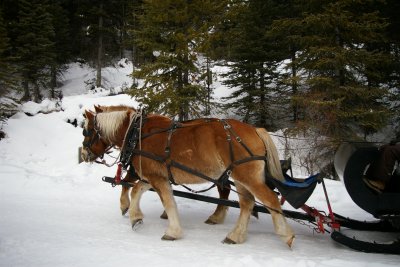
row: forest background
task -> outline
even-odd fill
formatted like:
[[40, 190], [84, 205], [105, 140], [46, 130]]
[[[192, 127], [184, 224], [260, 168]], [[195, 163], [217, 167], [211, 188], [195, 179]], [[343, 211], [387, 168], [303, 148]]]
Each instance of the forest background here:
[[[223, 108], [241, 120], [272, 131], [283, 129], [285, 136], [301, 135], [312, 140], [314, 157], [332, 158], [332, 152], [342, 141], [385, 141], [399, 137], [400, 129], [399, 110], [400, 58], [400, 2], [395, 0], [340, 0], [336, 1], [296, 0], [112, 0], [0, 0], [0, 121], [5, 122], [14, 112], [19, 103], [29, 101], [40, 102], [43, 98], [62, 99], [62, 91], [58, 89], [63, 82], [63, 73], [71, 61], [87, 64], [96, 69], [96, 77], [86, 81], [88, 91], [107, 86], [107, 81], [102, 78], [102, 68], [115, 64], [123, 57], [133, 61], [132, 85], [125, 90], [150, 111], [175, 116], [180, 120], [209, 116]], [[210, 70], [216, 65], [228, 66], [228, 70], [224, 75], [224, 84], [233, 92], [221, 103], [213, 100], [214, 73]], [[385, 140], [376, 140], [376, 133], [387, 132]]]

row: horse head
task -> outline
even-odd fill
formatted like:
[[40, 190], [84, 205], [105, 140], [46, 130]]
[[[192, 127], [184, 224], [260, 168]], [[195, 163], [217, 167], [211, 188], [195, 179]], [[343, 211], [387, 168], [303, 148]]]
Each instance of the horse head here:
[[113, 146], [121, 147], [132, 116], [136, 114], [136, 110], [128, 107], [121, 107], [110, 110], [105, 107], [96, 106], [97, 114], [90, 111], [85, 111], [85, 122], [83, 132], [84, 139], [81, 153], [82, 159], [86, 162], [91, 162], [102, 156]]
[[92, 162], [98, 158], [103, 156], [104, 154], [110, 146], [102, 136], [98, 127], [96, 117], [97, 119], [97, 114], [91, 112], [86, 110], [85, 113], [85, 122], [82, 133], [84, 137], [82, 149], [81, 154], [82, 159], [86, 162]]

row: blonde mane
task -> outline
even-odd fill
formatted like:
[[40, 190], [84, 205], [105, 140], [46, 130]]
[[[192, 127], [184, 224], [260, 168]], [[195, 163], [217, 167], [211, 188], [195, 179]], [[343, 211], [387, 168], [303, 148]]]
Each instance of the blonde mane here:
[[128, 112], [126, 111], [111, 111], [113, 112], [98, 113], [97, 116], [97, 126], [103, 138], [107, 140], [110, 144], [112, 140], [115, 140], [117, 133], [119, 129], [124, 122], [124, 121], [128, 116]]

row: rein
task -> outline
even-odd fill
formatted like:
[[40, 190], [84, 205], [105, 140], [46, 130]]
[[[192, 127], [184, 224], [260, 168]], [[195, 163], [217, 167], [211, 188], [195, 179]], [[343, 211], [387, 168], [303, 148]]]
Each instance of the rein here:
[[105, 161], [104, 158], [104, 154], [109, 154], [111, 149], [115, 147], [112, 145], [110, 145], [107, 149], [106, 147], [105, 153], [100, 157], [101, 161], [97, 160], [94, 161], [95, 163], [104, 165], [108, 167], [111, 167], [115, 165], [118, 161], [118, 157], [115, 158], [113, 156], [109, 155], [111, 158], [112, 156], [115, 159], [114, 162], [110, 164]]

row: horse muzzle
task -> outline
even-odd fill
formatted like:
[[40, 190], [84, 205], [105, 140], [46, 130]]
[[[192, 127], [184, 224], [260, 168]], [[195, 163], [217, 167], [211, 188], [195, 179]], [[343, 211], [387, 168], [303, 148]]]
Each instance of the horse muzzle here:
[[84, 147], [82, 147], [80, 151], [80, 160], [82, 160], [86, 162], [92, 162], [96, 160], [97, 158], [97, 156], [89, 150]]

